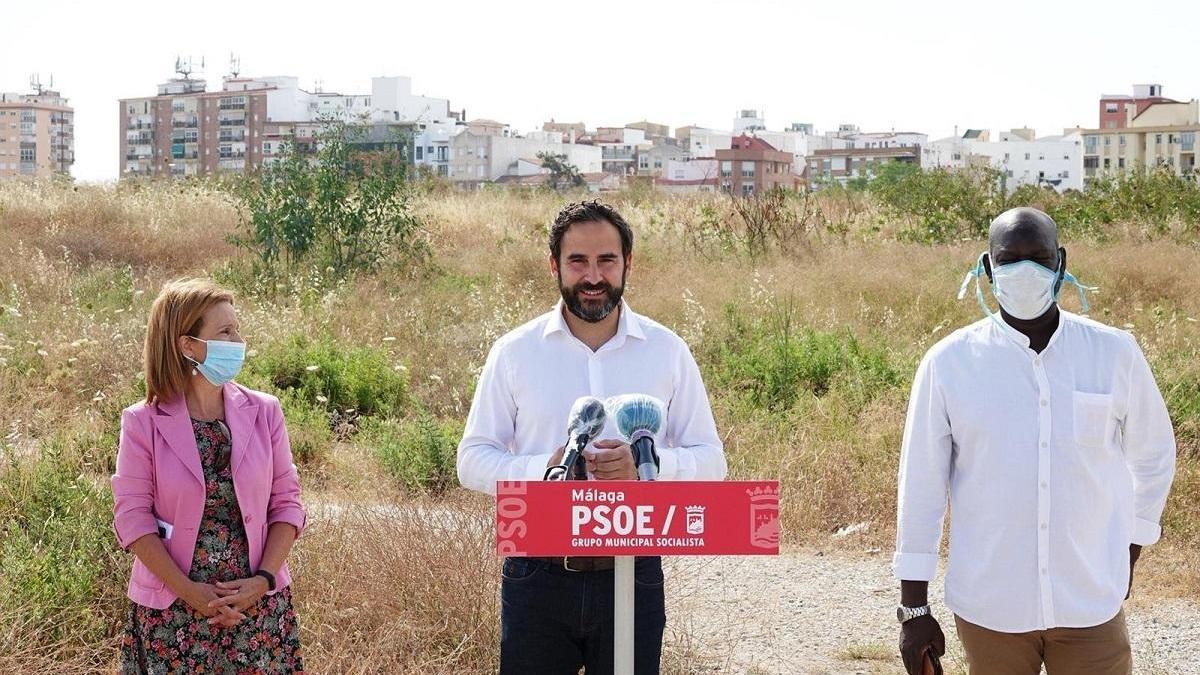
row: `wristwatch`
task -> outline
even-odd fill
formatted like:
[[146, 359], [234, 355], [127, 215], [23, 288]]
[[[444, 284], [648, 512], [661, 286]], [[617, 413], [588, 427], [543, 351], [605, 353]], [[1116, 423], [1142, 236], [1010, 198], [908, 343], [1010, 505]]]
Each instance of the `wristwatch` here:
[[927, 604], [922, 606], [913, 608], [906, 607], [902, 605], [898, 606], [897, 611], [897, 620], [902, 624], [921, 616], [925, 616], [930, 614], [930, 606]]

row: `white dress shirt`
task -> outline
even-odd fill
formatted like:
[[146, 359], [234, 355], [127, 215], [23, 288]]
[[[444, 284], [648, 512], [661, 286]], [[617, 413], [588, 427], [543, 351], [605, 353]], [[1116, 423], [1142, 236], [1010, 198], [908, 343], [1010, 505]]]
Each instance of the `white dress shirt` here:
[[1059, 326], [1040, 355], [1029, 348], [1029, 339], [1000, 320], [985, 319], [955, 332], [930, 349], [918, 368], [910, 397], [899, 472], [897, 548], [892, 569], [900, 580], [928, 581], [934, 579], [948, 494], [951, 514], [945, 605], [966, 621], [997, 631], [1016, 633], [1058, 627], [1092, 627], [1108, 621], [1120, 610], [1129, 582], [1129, 544], [1150, 545], [1160, 537], [1159, 521], [1174, 474], [1175, 440], [1168, 413], [1146, 360], [1132, 334], [1062, 311]]
[[[571, 333], [564, 318], [561, 300], [554, 309], [505, 335], [495, 343], [482, 370], [457, 455], [459, 482], [471, 489], [494, 495], [497, 481], [542, 479], [552, 453], [567, 442], [566, 422], [572, 405], [578, 397], [593, 396], [602, 399], [613, 395], [637, 393], [655, 396], [666, 405], [665, 421], [654, 441], [660, 457], [660, 478], [668, 480], [721, 480], [728, 469], [699, 370], [686, 343], [671, 330], [634, 312], [622, 301], [616, 335], [594, 352]], [[621, 439], [611, 418], [599, 439]]]

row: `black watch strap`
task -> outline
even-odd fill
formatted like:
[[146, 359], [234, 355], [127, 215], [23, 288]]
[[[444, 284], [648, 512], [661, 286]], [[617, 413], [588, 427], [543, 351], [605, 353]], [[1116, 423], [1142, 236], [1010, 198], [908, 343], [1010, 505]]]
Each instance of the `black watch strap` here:
[[264, 570], [258, 570], [255, 574], [255, 576], [259, 576], [264, 578], [268, 581], [268, 585], [269, 591], [276, 591], [276, 580], [274, 575]]

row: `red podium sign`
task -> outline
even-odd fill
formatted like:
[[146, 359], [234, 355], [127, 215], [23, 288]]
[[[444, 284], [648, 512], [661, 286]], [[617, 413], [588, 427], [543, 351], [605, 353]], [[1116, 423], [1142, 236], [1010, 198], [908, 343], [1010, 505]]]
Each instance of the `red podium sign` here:
[[518, 481], [497, 483], [496, 548], [498, 556], [630, 556], [671, 555], [778, 555], [779, 538], [779, 490], [777, 481]]

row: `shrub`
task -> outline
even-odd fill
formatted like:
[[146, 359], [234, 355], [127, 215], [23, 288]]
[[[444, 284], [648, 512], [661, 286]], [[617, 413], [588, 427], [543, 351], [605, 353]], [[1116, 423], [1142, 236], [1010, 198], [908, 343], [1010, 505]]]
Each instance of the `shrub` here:
[[287, 428], [294, 462], [300, 466], [313, 467], [323, 464], [329, 457], [333, 436], [330, 423], [330, 415], [321, 407], [314, 405], [293, 392], [285, 391], [279, 395]]
[[850, 331], [822, 332], [795, 326], [791, 309], [778, 307], [762, 317], [746, 320], [733, 305], [727, 305], [725, 315], [725, 329], [717, 337], [711, 358], [717, 381], [724, 386], [743, 392], [754, 407], [777, 411], [790, 409], [804, 391], [820, 398], [837, 386], [855, 403], [865, 404], [883, 390], [901, 384], [901, 376], [884, 351], [863, 345]]
[[406, 421], [385, 420], [372, 422], [363, 434], [364, 442], [372, 446], [381, 465], [387, 473], [397, 479], [408, 489], [440, 493], [456, 484], [456, 448], [462, 433], [461, 424], [452, 422], [438, 422], [425, 413], [412, 420]]
[[84, 473], [78, 450], [62, 439], [42, 443], [35, 458], [6, 458], [7, 466], [0, 468], [0, 637], [13, 638], [12, 649], [29, 648], [28, 640], [35, 639], [47, 644], [59, 641], [98, 642], [108, 635], [126, 605], [121, 599], [127, 566], [115, 547], [112, 531], [112, 496], [106, 485]]
[[943, 243], [964, 238], [978, 238], [986, 236], [991, 220], [1008, 207], [1002, 176], [998, 170], [983, 167], [956, 171], [941, 169], [925, 171], [897, 168], [885, 163], [879, 176], [870, 183], [870, 190], [886, 207], [896, 214], [912, 218], [915, 222], [901, 232], [901, 238], [922, 243]]
[[263, 385], [282, 394], [289, 391], [297, 400], [342, 414], [396, 416], [402, 412], [407, 402], [407, 382], [404, 374], [393, 368], [386, 353], [374, 347], [341, 347], [329, 338], [313, 339], [303, 335], [296, 335], [287, 340], [268, 345], [247, 361], [248, 376], [245, 381], [251, 386]]
[[363, 151], [359, 142], [365, 132], [354, 126], [327, 120], [311, 152], [288, 143], [280, 160], [245, 181], [239, 191], [243, 231], [231, 240], [257, 255], [259, 275], [271, 278], [290, 275], [301, 263], [311, 263], [318, 269], [330, 269], [336, 279], [342, 279], [357, 271], [373, 269], [394, 252], [423, 258], [425, 250], [411, 202], [414, 189], [408, 179], [407, 149], [410, 141], [403, 135], [382, 144], [395, 146], [393, 150]]

